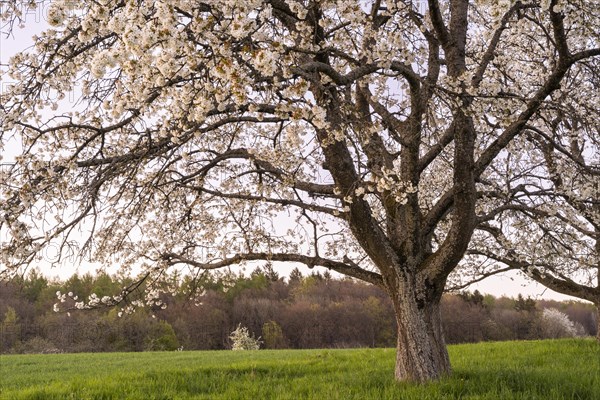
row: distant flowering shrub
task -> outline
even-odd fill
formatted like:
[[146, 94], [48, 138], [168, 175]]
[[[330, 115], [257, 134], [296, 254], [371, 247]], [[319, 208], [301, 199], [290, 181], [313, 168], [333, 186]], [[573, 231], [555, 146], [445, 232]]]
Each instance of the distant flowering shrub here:
[[260, 336], [259, 338], [255, 338], [249, 333], [248, 328], [240, 326], [242, 325], [238, 323], [238, 326], [229, 336], [232, 342], [232, 350], [258, 350], [262, 342]]
[[543, 310], [542, 319], [542, 324], [543, 336], [549, 338], [555, 338], [574, 337], [581, 336], [580, 330], [569, 318], [566, 314], [554, 308], [548, 308]]

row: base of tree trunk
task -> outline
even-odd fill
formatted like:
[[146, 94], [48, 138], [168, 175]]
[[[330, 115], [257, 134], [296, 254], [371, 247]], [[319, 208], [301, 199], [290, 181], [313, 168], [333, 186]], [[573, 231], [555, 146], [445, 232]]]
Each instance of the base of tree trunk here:
[[401, 302], [407, 307], [397, 310], [398, 332], [397, 352], [395, 374], [395, 378], [400, 381], [422, 383], [439, 379], [450, 374], [451, 368], [442, 329], [439, 304], [430, 304], [420, 310], [412, 301]]

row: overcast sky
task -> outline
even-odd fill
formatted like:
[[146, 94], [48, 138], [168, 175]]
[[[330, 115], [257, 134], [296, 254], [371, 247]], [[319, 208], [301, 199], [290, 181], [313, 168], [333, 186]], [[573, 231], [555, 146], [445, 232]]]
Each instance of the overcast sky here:
[[[555, 292], [525, 278], [524, 274], [517, 272], [511, 272], [498, 276], [492, 277], [470, 287], [469, 291], [477, 289], [481, 292], [500, 296], [504, 295], [514, 297], [520, 293], [526, 296], [530, 296], [536, 299], [555, 299], [560, 300], [573, 298]], [[44, 23], [48, 3], [36, 11], [25, 12], [26, 25], [23, 29], [16, 29], [10, 38], [3, 32], [0, 38], [0, 63], [5, 64], [12, 55], [29, 47], [32, 43], [31, 36], [41, 32], [48, 25]], [[75, 272], [81, 272], [94, 271], [98, 265], [85, 264], [79, 265], [64, 265], [59, 268], [50, 268], [48, 263], [42, 263], [38, 266], [46, 274], [53, 277], [67, 278]], [[1, 163], [9, 162], [19, 151], [19, 143], [12, 142], [3, 150]], [[278, 272], [283, 275], [287, 275], [294, 266], [289, 265], [276, 265]], [[55, 257], [54, 249], [49, 249], [45, 256], [48, 260]], [[0, 81], [0, 91], [3, 85], [16, 83], [14, 82]], [[305, 273], [309, 273], [306, 267], [298, 266]], [[0, 231], [0, 242], [3, 237]]]

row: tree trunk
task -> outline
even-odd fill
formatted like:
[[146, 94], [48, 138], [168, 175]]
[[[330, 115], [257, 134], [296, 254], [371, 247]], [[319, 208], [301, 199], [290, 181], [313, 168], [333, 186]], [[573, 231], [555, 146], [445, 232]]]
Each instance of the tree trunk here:
[[413, 292], [400, 290], [393, 298], [398, 328], [397, 355], [396, 359], [395, 378], [400, 381], [425, 382], [438, 379], [449, 374], [451, 370], [450, 363], [442, 330], [439, 298], [425, 302], [416, 300]]
[[600, 303], [599, 301], [596, 305], [597, 311], [597, 333], [596, 338], [599, 343], [600, 343]]

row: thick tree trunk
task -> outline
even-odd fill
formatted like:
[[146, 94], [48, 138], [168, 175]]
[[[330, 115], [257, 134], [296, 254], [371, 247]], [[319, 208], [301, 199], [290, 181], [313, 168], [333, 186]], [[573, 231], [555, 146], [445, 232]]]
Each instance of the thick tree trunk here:
[[597, 333], [596, 338], [599, 343], [600, 343], [600, 303], [599, 301], [596, 305], [597, 311]]
[[449, 374], [451, 370], [450, 363], [442, 330], [439, 299], [425, 303], [416, 301], [412, 291], [400, 291], [395, 297], [394, 301], [398, 330], [397, 352], [395, 374], [396, 379], [400, 381], [425, 382], [438, 379]]

